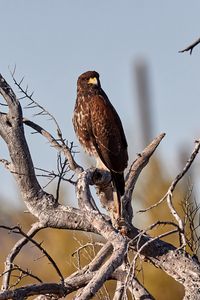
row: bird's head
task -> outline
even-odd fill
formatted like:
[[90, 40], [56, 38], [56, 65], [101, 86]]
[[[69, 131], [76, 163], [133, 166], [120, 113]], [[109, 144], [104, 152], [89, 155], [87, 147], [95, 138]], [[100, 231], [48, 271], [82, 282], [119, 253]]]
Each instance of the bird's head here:
[[77, 82], [77, 86], [79, 91], [84, 91], [93, 90], [101, 87], [99, 78], [99, 74], [95, 71], [88, 71], [80, 75]]

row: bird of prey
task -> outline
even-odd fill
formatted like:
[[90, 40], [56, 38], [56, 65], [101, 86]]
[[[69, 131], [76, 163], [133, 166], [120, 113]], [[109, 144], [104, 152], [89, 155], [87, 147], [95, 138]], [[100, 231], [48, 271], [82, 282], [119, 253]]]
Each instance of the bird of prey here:
[[109, 170], [111, 174], [114, 190], [117, 194], [117, 209], [118, 218], [121, 218], [121, 197], [124, 193], [125, 189], [124, 174], [123, 175], [124, 170], [127, 166], [128, 159], [127, 148], [127, 143], [121, 121], [115, 109], [109, 100], [107, 96], [101, 87], [99, 75], [96, 71], [88, 71], [79, 76], [77, 83], [77, 97], [73, 117], [73, 123], [75, 131], [80, 143], [88, 154], [94, 157], [97, 163], [96, 167], [100, 169]]

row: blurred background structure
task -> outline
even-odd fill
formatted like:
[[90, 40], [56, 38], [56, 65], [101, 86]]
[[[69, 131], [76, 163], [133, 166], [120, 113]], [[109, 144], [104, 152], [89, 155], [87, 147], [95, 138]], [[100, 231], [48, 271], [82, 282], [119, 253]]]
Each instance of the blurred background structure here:
[[[30, 91], [34, 91], [34, 99], [55, 116], [63, 132], [64, 137], [78, 146], [77, 160], [86, 167], [89, 162], [80, 148], [74, 134], [71, 120], [76, 96], [76, 79], [85, 70], [95, 70], [100, 73], [102, 86], [121, 117], [128, 141], [130, 162], [159, 132], [166, 132], [166, 137], [158, 149], [154, 158], [139, 180], [134, 200], [134, 211], [148, 206], [159, 200], [165, 192], [170, 182], [183, 167], [194, 145], [194, 141], [200, 137], [200, 124], [199, 120], [200, 102], [199, 67], [200, 47], [195, 48], [192, 55], [177, 52], [199, 37], [199, 20], [200, 2], [196, 0], [191, 2], [184, 0], [162, 2], [158, 0], [152, 2], [130, 0], [118, 2], [113, 0], [93, 1], [36, 0], [32, 1], [19, 0], [14, 2], [2, 0], [0, 26], [1, 37], [0, 56], [0, 71], [12, 86], [12, 81], [9, 69], [13, 70], [16, 64], [16, 78], [19, 82], [25, 75], [24, 86], [28, 84]], [[23, 213], [24, 207], [13, 178], [4, 168], [0, 165], [0, 223], [12, 225], [19, 223], [28, 228], [31, 216]], [[60, 257], [60, 263], [65, 270], [68, 258], [78, 244], [95, 237], [65, 232], [45, 233], [45, 245], [56, 256]], [[163, 300], [171, 299], [170, 294], [173, 288], [175, 300], [182, 299], [183, 292], [179, 285], [165, 275], [145, 265], [143, 280], [156, 299]], [[57, 154], [41, 136], [31, 134], [31, 130], [26, 127], [26, 135], [35, 166], [49, 170], [55, 170]], [[194, 195], [198, 203], [200, 190], [199, 159], [192, 166], [192, 171], [179, 189], [176, 197], [181, 212], [180, 202], [192, 185]], [[135, 214], [134, 223], [141, 228], [160, 219], [166, 220], [170, 218], [163, 207], [144, 215]], [[2, 271], [4, 258], [17, 238], [0, 231], [0, 242], [2, 249], [0, 259], [0, 271]], [[54, 124], [43, 116], [33, 117], [35, 110], [24, 110], [24, 115], [47, 129], [54, 135], [55, 129]], [[65, 181], [62, 185], [62, 199], [67, 204], [77, 206], [73, 187]], [[9, 158], [4, 143], [0, 140], [0, 158]], [[55, 182], [46, 188], [50, 192], [55, 193]], [[30, 246], [26, 251], [27, 262], [33, 250]], [[21, 100], [23, 108], [27, 104], [26, 100]], [[177, 240], [171, 238], [167, 240], [176, 244]], [[45, 186], [46, 180], [41, 177], [41, 183]], [[32, 267], [36, 269], [38, 256]], [[18, 263], [26, 262], [23, 256]], [[69, 247], [69, 239], [75, 242]], [[69, 273], [73, 266], [73, 262], [68, 269]], [[15, 89], [20, 98], [19, 90]], [[37, 240], [44, 239], [42, 235]], [[108, 287], [110, 294], [112, 288]], [[55, 249], [59, 243], [60, 247]]]
[[140, 122], [139, 121], [140, 135], [142, 138], [142, 143], [141, 148], [143, 148], [147, 146], [153, 138], [154, 134], [153, 120], [154, 116], [153, 111], [154, 111], [151, 97], [149, 71], [147, 63], [143, 60], [139, 60], [138, 62], [137, 60], [134, 66], [135, 74], [136, 89], [138, 93], [136, 98], [138, 101], [138, 114]]

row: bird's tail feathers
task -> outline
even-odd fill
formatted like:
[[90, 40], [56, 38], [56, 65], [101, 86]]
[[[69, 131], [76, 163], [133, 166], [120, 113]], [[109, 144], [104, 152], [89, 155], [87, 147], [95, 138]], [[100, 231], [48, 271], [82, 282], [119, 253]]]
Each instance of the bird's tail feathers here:
[[120, 197], [124, 195], [125, 189], [125, 185], [124, 174], [122, 173], [111, 172], [112, 177], [114, 185], [116, 189], [116, 190]]
[[113, 181], [113, 183], [115, 191], [113, 193], [114, 200], [114, 204], [119, 221], [120, 220], [122, 216], [122, 211], [121, 198], [124, 194], [125, 190], [125, 184], [124, 177], [123, 173], [121, 173], [111, 172], [112, 177]]

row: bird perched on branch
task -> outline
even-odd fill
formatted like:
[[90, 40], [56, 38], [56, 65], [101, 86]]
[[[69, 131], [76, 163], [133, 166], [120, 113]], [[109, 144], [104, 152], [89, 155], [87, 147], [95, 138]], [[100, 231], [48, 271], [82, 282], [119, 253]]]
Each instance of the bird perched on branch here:
[[119, 219], [121, 216], [121, 197], [124, 193], [125, 189], [124, 174], [123, 175], [124, 170], [127, 166], [128, 159], [126, 138], [124, 132], [121, 121], [115, 109], [109, 100], [107, 96], [101, 87], [98, 73], [94, 71], [88, 71], [79, 76], [77, 83], [77, 96], [73, 118], [73, 123], [75, 131], [80, 143], [88, 154], [96, 158], [97, 164], [97, 168], [107, 170], [109, 170], [111, 174], [114, 189], [117, 194], [117, 206], [116, 208]]

